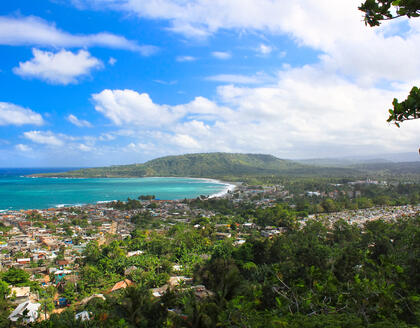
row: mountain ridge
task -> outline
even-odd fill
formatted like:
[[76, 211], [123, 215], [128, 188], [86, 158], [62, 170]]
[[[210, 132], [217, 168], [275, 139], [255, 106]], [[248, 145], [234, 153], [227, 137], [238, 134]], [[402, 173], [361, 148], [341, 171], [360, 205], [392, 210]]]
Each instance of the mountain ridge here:
[[343, 166], [322, 166], [311, 164], [306, 164], [296, 161], [278, 158], [272, 155], [264, 154], [213, 152], [215, 153], [199, 153], [165, 156], [142, 163], [93, 168], [88, 168], [58, 173], [35, 174], [31, 176], [42, 177], [85, 177], [96, 178], [141, 177], [184, 177], [207, 178], [219, 178], [253, 176], [316, 176], [332, 177], [355, 176], [360, 176], [379, 171], [383, 174], [391, 174], [395, 169], [417, 174], [419, 170], [416, 164], [404, 165], [404, 163], [385, 163]]
[[45, 174], [38, 174], [34, 176], [46, 177], [50, 176], [61, 177], [140, 177], [165, 176], [214, 177], [232, 175], [248, 175], [277, 174], [281, 171], [306, 168], [308, 166], [290, 160], [280, 159], [272, 155], [260, 154], [226, 153], [216, 152], [214, 153], [200, 153], [166, 156], [150, 160], [144, 163], [139, 163], [124, 165], [116, 165], [105, 167], [81, 169], [59, 173]]

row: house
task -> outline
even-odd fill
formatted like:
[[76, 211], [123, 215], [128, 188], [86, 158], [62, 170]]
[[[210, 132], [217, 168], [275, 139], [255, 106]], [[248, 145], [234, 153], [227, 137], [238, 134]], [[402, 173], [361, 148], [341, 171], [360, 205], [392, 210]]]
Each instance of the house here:
[[19, 304], [28, 301], [30, 296], [30, 287], [12, 287], [10, 293], [9, 298], [14, 297], [15, 299], [14, 303]]
[[124, 275], [126, 276], [130, 275], [132, 273], [136, 270], [137, 270], [137, 267], [135, 266], [132, 266], [128, 267], [126, 270], [125, 268]]
[[54, 239], [46, 237], [42, 237], [41, 239], [41, 243], [48, 247], [48, 249], [54, 248], [56, 245], [56, 241]]
[[44, 260], [47, 259], [47, 254], [45, 253], [35, 253], [37, 254], [33, 254], [32, 259], [32, 260], [36, 262], [40, 260]]
[[130, 257], [140, 255], [144, 253], [144, 251], [138, 250], [136, 251], [132, 251], [127, 253], [127, 257]]
[[218, 240], [227, 239], [227, 238], [231, 238], [232, 234], [231, 236], [231, 233], [229, 233], [217, 232], [215, 235]]
[[192, 281], [193, 279], [188, 277], [182, 276], [173, 276], [171, 277], [170, 277], [168, 282], [169, 286], [174, 287], [182, 283], [184, 284], [187, 283], [192, 283]]
[[57, 270], [54, 272], [55, 278], [55, 282], [56, 284], [60, 282], [65, 276], [71, 273], [71, 270]]
[[112, 292], [116, 291], [120, 289], [124, 289], [133, 284], [133, 282], [132, 281], [128, 279], [125, 279], [121, 281], [116, 283], [111, 289], [110, 292]]
[[165, 285], [160, 287], [151, 289], [152, 295], [157, 298], [163, 296], [165, 294], [169, 287], [166, 283]]
[[89, 312], [85, 311], [84, 311], [77, 313], [75, 316], [75, 320], [86, 321], [86, 320], [90, 320], [90, 316]]
[[244, 239], [237, 239], [233, 244], [233, 246], [238, 246], [242, 245], [247, 241]]
[[38, 310], [42, 304], [38, 303], [32, 303], [31, 301], [27, 301], [23, 303], [22, 303], [16, 307], [16, 309], [10, 314], [8, 318], [12, 321], [15, 322], [21, 319], [23, 323], [31, 323], [36, 321], [38, 317]]
[[214, 293], [206, 288], [204, 285], [195, 285], [197, 286], [192, 286], [191, 288], [194, 292], [195, 296], [201, 299], [206, 298], [212, 296], [214, 296]]
[[21, 265], [26, 264], [30, 264], [31, 260], [30, 258], [20, 258], [16, 260], [18, 264], [23, 264]]
[[57, 264], [60, 266], [65, 266], [69, 264], [71, 262], [68, 260], [62, 259], [64, 260], [57, 260]]

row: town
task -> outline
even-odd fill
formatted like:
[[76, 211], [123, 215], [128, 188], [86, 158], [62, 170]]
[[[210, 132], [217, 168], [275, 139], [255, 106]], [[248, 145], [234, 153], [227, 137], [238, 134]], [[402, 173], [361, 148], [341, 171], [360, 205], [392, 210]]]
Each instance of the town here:
[[[331, 227], [339, 220], [362, 227], [366, 222], [377, 220], [391, 221], [403, 218], [420, 216], [420, 204], [410, 204], [394, 206], [384, 205], [358, 209], [348, 209], [337, 212], [325, 211], [310, 214], [297, 210], [296, 200], [318, 198], [321, 203], [328, 197], [332, 199], [344, 196], [354, 199], [363, 196], [361, 191], [354, 188], [359, 185], [381, 185], [386, 189], [386, 183], [367, 180], [333, 185], [333, 190], [309, 190], [296, 194], [282, 185], [252, 185], [237, 183], [235, 188], [220, 197], [209, 198], [202, 196], [192, 200], [158, 200], [153, 196], [140, 196], [138, 200], [129, 199], [125, 202], [115, 202], [36, 210], [4, 211], [0, 213], [0, 263], [4, 281], [10, 281], [5, 287], [4, 296], [9, 300], [13, 310], [8, 317], [12, 322], [22, 321], [28, 323], [46, 319], [51, 313], [59, 313], [70, 306], [82, 307], [93, 298], [105, 299], [104, 295], [111, 294], [135, 284], [148, 270], [135, 264], [151, 258], [146, 247], [135, 249], [123, 245], [124, 258], [131, 264], [124, 267], [118, 278], [103, 285], [92, 286], [77, 294], [77, 287], [85, 277], [84, 267], [87, 250], [93, 244], [97, 247], [105, 247], [118, 241], [128, 240], [140, 230], [150, 239], [154, 235], [161, 236], [164, 240], [172, 235], [175, 228], [181, 225], [205, 235], [212, 243], [228, 239], [235, 248], [246, 243], [250, 236], [259, 236], [263, 238], [272, 238], [285, 232], [290, 224], [286, 222], [267, 221], [256, 214], [250, 215], [244, 214], [243, 208], [265, 211], [279, 208], [290, 216], [288, 209], [294, 213], [295, 225], [302, 227], [312, 221], [321, 221]], [[166, 261], [165, 275], [159, 273], [149, 285], [153, 297], [161, 297], [168, 288], [182, 287], [193, 291], [199, 297], [206, 297], [214, 293], [201, 284], [193, 284], [193, 265], [201, 262], [209, 256], [204, 254], [194, 254], [200, 258], [194, 263], [186, 256]], [[87, 310], [75, 313], [75, 319], [89, 320], [91, 315]], [[153, 270], [164, 265], [160, 263]]]

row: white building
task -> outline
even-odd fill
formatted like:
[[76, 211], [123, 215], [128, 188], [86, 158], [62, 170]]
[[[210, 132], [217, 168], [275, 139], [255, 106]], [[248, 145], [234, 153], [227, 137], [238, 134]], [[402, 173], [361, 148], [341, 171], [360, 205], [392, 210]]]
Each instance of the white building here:
[[16, 307], [16, 309], [10, 314], [8, 318], [12, 321], [15, 322], [21, 319], [23, 323], [31, 323], [36, 321], [38, 317], [38, 310], [42, 304], [38, 303], [32, 303], [31, 301], [27, 301], [23, 303], [22, 303]]

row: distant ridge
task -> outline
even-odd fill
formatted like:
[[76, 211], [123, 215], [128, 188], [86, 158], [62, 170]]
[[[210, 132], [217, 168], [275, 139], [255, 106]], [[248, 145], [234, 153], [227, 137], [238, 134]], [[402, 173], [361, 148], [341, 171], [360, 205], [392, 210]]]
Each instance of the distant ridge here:
[[114, 166], [95, 168], [90, 168], [60, 173], [44, 174], [40, 174], [36, 176], [77, 177], [149, 177], [153, 176], [178, 177], [182, 176], [195, 177], [210, 177], [231, 176], [277, 174], [283, 171], [294, 169], [302, 169], [307, 166], [288, 160], [279, 159], [272, 155], [260, 154], [218, 153], [197, 153], [175, 156], [167, 156], [151, 160], [143, 164], [120, 165]]
[[311, 164], [305, 164], [290, 160], [280, 159], [272, 155], [259, 154], [226, 153], [217, 152], [213, 153], [199, 153], [174, 156], [167, 156], [151, 160], [142, 164], [120, 165], [105, 167], [82, 169], [59, 173], [49, 173], [32, 175], [39, 177], [86, 177], [95, 178], [118, 177], [186, 177], [209, 178], [228, 178], [258, 176], [320, 176], [329, 177], [362, 176], [377, 171], [392, 173], [394, 169], [403, 171], [408, 169], [410, 173], [417, 174], [420, 166], [416, 163], [382, 163], [346, 166], [339, 167], [334, 165], [322, 166]]
[[366, 155], [352, 156], [336, 157], [324, 158], [302, 159], [298, 159], [295, 161], [302, 164], [322, 166], [329, 166], [348, 167], [353, 165], [366, 164], [398, 163], [419, 162], [420, 157], [416, 149], [411, 152], [401, 153], [390, 153], [386, 154]]

